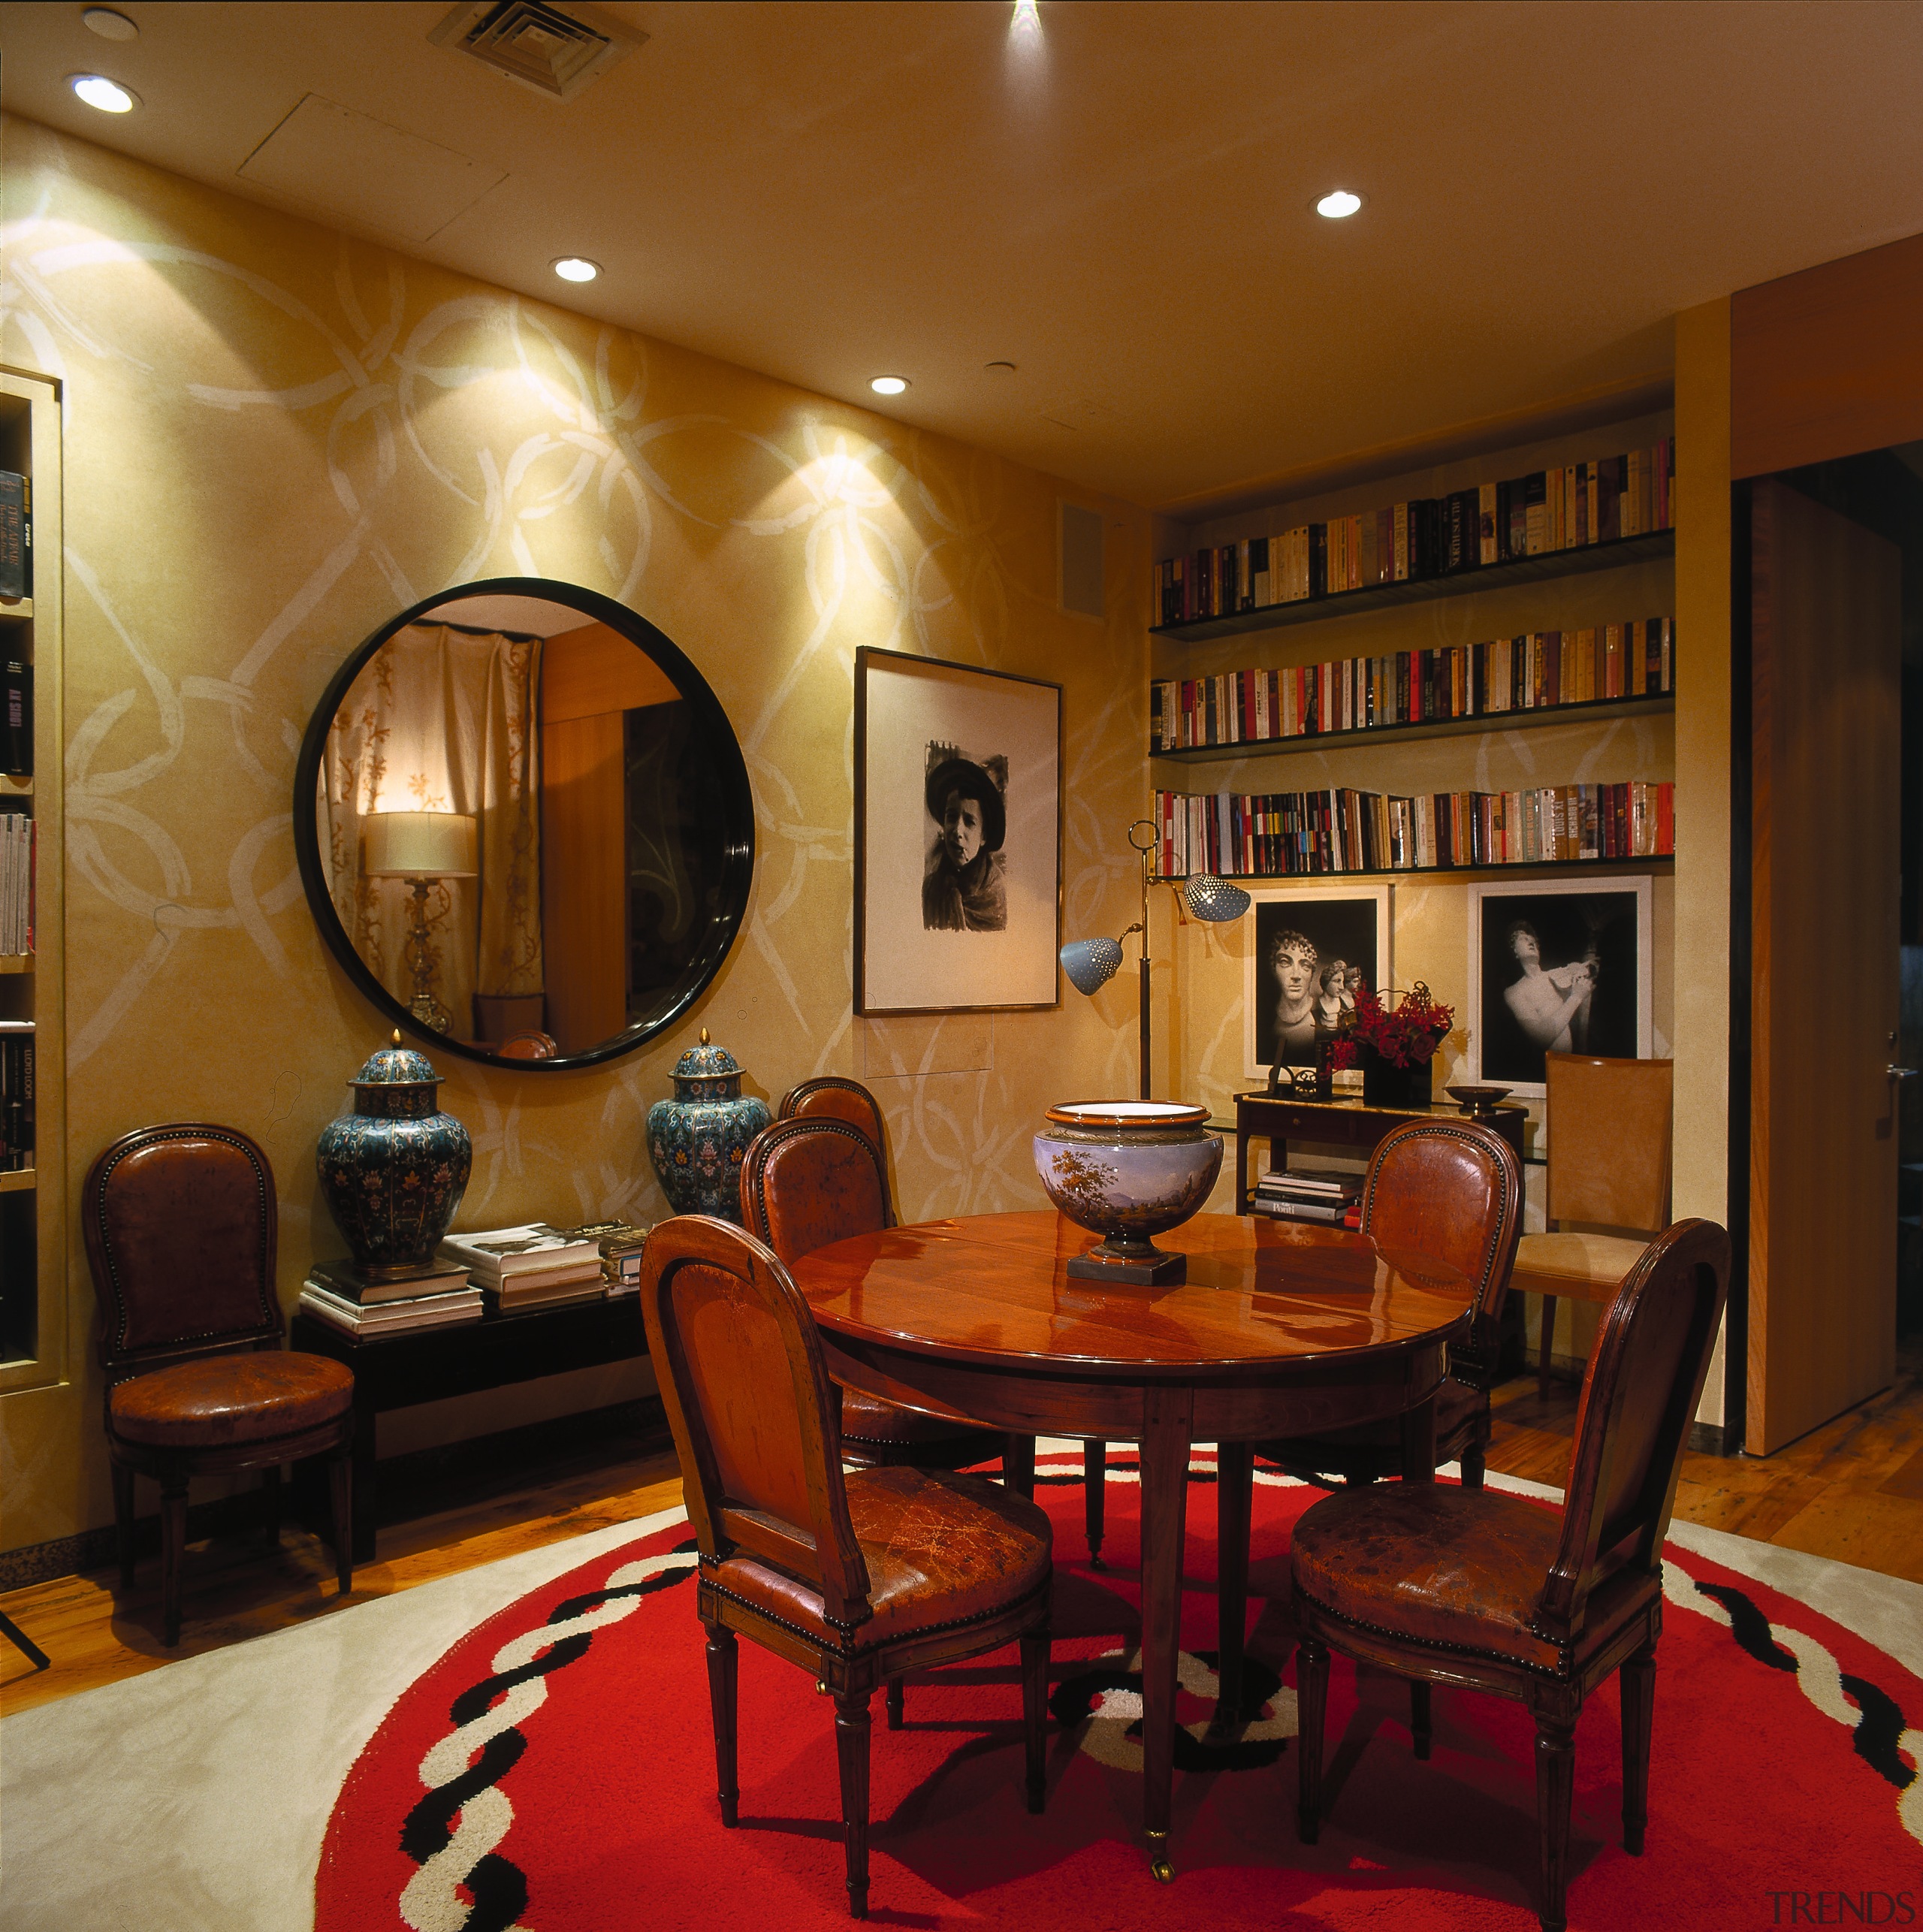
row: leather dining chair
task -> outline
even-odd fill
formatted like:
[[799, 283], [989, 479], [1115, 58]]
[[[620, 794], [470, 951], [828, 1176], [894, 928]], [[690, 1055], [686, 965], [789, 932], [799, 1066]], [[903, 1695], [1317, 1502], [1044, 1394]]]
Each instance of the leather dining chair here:
[[558, 1043], [552, 1036], [538, 1028], [524, 1028], [509, 1034], [496, 1049], [502, 1057], [532, 1060], [550, 1059], [558, 1056]]
[[[871, 1091], [857, 1081], [841, 1076], [820, 1076], [798, 1084], [782, 1097], [777, 1119], [832, 1118], [851, 1124], [868, 1136], [878, 1151], [884, 1206], [889, 1218], [877, 1226], [894, 1225], [887, 1175], [887, 1147], [882, 1112]], [[912, 1414], [876, 1398], [844, 1391], [844, 1438], [862, 1449], [886, 1441], [886, 1430], [904, 1426], [893, 1419]], [[1084, 1444], [1085, 1532], [1091, 1565], [1101, 1568], [1100, 1553], [1105, 1532], [1105, 1443], [1092, 1441]], [[1004, 1463], [1005, 1478], [1028, 1495], [1033, 1493], [1033, 1438], [1022, 1438], [1016, 1446], [1020, 1469]], [[828, 1239], [867, 1230], [846, 1227]], [[771, 1241], [786, 1260], [795, 1257]], [[989, 1448], [978, 1461], [997, 1453]]]
[[351, 1459], [353, 1375], [331, 1359], [282, 1349], [282, 1321], [275, 1291], [278, 1204], [272, 1172], [263, 1150], [238, 1130], [205, 1123], [180, 1123], [137, 1130], [116, 1141], [95, 1160], [83, 1184], [82, 1227], [103, 1321], [98, 1351], [106, 1377], [105, 1424], [113, 1480], [121, 1584], [131, 1589], [134, 1576], [134, 1479], [146, 1475], [160, 1483], [165, 1643], [178, 1644], [187, 1489], [191, 1477], [261, 1469], [267, 1488], [270, 1526], [277, 1533], [279, 1466], [309, 1456], [328, 1459], [337, 1580], [343, 1595], [352, 1590]]
[[[1362, 1192], [1360, 1230], [1386, 1248], [1435, 1257], [1463, 1275], [1475, 1289], [1475, 1306], [1469, 1341], [1450, 1351], [1450, 1375], [1436, 1396], [1436, 1462], [1460, 1460], [1464, 1484], [1481, 1487], [1491, 1425], [1489, 1392], [1496, 1373], [1501, 1321], [1517, 1251], [1524, 1203], [1521, 1166], [1507, 1140], [1469, 1118], [1443, 1118], [1408, 1121], [1383, 1138], [1372, 1157]], [[1313, 1437], [1255, 1444], [1255, 1454], [1312, 1481], [1335, 1477], [1363, 1484], [1401, 1473], [1402, 1459], [1400, 1424], [1393, 1420]]]
[[[779, 1119], [755, 1138], [744, 1156], [740, 1185], [743, 1224], [786, 1265], [835, 1240], [894, 1226], [880, 1149], [865, 1131], [839, 1115], [823, 1112]], [[858, 1467], [957, 1470], [1005, 1456], [1007, 1438], [1001, 1434], [905, 1407], [841, 1387], [838, 1414], [841, 1458]], [[889, 1728], [900, 1728], [904, 1692], [898, 1678], [889, 1684], [885, 1707]], [[1031, 1500], [1033, 1487], [1011, 1483]]]
[[1538, 1912], [1544, 1932], [1562, 1932], [1576, 1724], [1585, 1699], [1620, 1668], [1625, 1849], [1638, 1855], [1644, 1847], [1656, 1650], [1662, 1621], [1662, 1553], [1687, 1432], [1700, 1399], [1725, 1297], [1731, 1253], [1728, 1235], [1713, 1222], [1689, 1219], [1662, 1234], [1630, 1272], [1606, 1315], [1585, 1376], [1562, 1514], [1517, 1496], [1446, 1485], [1398, 1484], [1338, 1492], [1300, 1517], [1291, 1538], [1293, 1612], [1298, 1635], [1299, 1832], [1306, 1843], [1319, 1835], [1324, 1719], [1331, 1650], [1373, 1669], [1519, 1700], [1534, 1718], [1540, 1866]]
[[1518, 1250], [1513, 1287], [1542, 1297], [1538, 1372], [1538, 1390], [1547, 1391], [1558, 1298], [1571, 1298], [1608, 1305], [1652, 1236], [1668, 1224], [1671, 1205], [1673, 1061], [1546, 1055], [1548, 1232], [1524, 1235]]
[[1019, 1641], [1028, 1809], [1043, 1810], [1052, 1564], [1049, 1519], [1029, 1499], [974, 1477], [898, 1465], [844, 1471], [836, 1436], [837, 1396], [808, 1305], [774, 1253], [730, 1223], [687, 1215], [658, 1225], [648, 1242], [639, 1291], [648, 1345], [678, 1455], [699, 1554], [696, 1613], [705, 1627], [722, 1824], [737, 1825], [738, 1632], [801, 1667], [835, 1704], [848, 1899], [853, 1917], [867, 1916], [871, 1699], [874, 1688], [904, 1674], [980, 1656]]

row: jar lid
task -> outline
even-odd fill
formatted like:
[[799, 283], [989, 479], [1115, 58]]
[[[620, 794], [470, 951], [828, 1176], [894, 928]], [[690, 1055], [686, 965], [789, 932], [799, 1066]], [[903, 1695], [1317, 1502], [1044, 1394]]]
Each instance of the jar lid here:
[[738, 1076], [741, 1070], [732, 1055], [719, 1046], [711, 1044], [708, 1030], [702, 1028], [699, 1045], [687, 1049], [676, 1062], [672, 1076], [678, 1079], [723, 1078]]
[[400, 1033], [396, 1029], [388, 1045], [373, 1054], [349, 1083], [350, 1086], [414, 1085], [442, 1082], [443, 1079], [423, 1054], [403, 1046]]

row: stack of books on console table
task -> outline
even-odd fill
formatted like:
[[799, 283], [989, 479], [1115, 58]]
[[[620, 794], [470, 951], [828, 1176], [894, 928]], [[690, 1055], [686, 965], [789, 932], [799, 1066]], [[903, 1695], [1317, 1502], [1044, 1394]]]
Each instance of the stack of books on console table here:
[[1360, 1176], [1341, 1174], [1296, 1173], [1272, 1169], [1258, 1183], [1251, 1203], [1254, 1211], [1277, 1217], [1322, 1222], [1337, 1225], [1355, 1225], [1360, 1218]]
[[300, 1307], [333, 1326], [364, 1339], [476, 1322], [483, 1315], [482, 1294], [469, 1282], [465, 1269], [439, 1265], [401, 1278], [383, 1278], [364, 1275], [346, 1260], [313, 1263], [299, 1297]]
[[593, 1239], [575, 1239], [540, 1224], [468, 1232], [445, 1237], [438, 1251], [440, 1261], [464, 1269], [491, 1316], [510, 1315], [605, 1296], [601, 1251]]
[[570, 1242], [593, 1242], [599, 1251], [605, 1292], [611, 1298], [637, 1292], [648, 1229], [617, 1219], [567, 1228], [556, 1228], [539, 1224], [541, 1230]]

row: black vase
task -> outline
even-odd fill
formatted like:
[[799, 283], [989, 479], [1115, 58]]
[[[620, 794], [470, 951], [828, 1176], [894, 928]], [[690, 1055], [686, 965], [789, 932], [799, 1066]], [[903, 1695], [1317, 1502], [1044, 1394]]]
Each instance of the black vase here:
[[1369, 1046], [1358, 1043], [1356, 1056], [1363, 1077], [1363, 1098], [1366, 1105], [1393, 1109], [1426, 1108], [1431, 1103], [1433, 1058], [1416, 1066], [1399, 1067], [1389, 1063]]

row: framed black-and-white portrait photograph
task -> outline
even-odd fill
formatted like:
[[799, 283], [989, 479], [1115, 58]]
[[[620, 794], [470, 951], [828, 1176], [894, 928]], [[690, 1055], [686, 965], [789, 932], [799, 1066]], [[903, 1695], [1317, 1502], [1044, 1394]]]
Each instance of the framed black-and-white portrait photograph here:
[[1653, 1052], [1651, 881], [1646, 877], [1589, 882], [1574, 880], [1472, 885], [1469, 889], [1471, 1005], [1469, 1031], [1469, 1080], [1506, 1085], [1520, 1097], [1544, 1095], [1546, 1053], [1553, 1052], [1647, 1058]]
[[1353, 1013], [1356, 995], [1363, 986], [1376, 992], [1390, 984], [1390, 886], [1253, 890], [1254, 944], [1245, 973], [1245, 1073], [1261, 1076], [1275, 1064], [1313, 1066], [1316, 1025], [1336, 1025], [1345, 1009]]
[[1045, 1007], [1059, 1004], [1061, 686], [1041, 681], [866, 648], [856, 654], [855, 770], [856, 859], [854, 1010], [862, 1015]]

